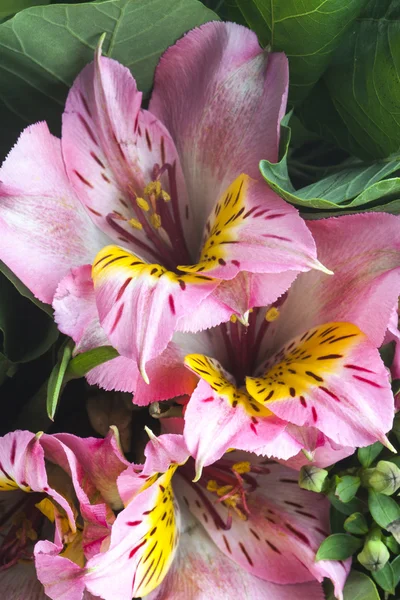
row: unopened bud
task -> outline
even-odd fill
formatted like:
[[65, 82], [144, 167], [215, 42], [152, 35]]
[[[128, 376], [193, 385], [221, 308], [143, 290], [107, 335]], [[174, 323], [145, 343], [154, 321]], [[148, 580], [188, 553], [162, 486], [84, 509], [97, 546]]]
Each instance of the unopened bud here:
[[326, 482], [328, 475], [328, 471], [324, 469], [314, 466], [310, 465], [306, 465], [301, 468], [299, 478], [299, 486], [303, 489], [315, 492], [321, 492], [325, 487]]
[[363, 482], [365, 486], [372, 489], [377, 492], [388, 496], [394, 494], [400, 486], [400, 469], [393, 463], [389, 461], [379, 461], [376, 468], [366, 469], [363, 474]]
[[131, 424], [133, 407], [131, 398], [131, 394], [127, 394], [118, 392], [105, 392], [101, 390], [92, 393], [87, 399], [87, 410], [90, 422], [94, 430], [102, 436], [106, 436], [110, 427], [114, 425], [118, 428], [122, 449], [126, 452], [130, 450], [131, 434]]
[[389, 551], [385, 545], [381, 540], [374, 539], [370, 539], [365, 544], [362, 551], [357, 556], [359, 562], [369, 571], [379, 571], [385, 566], [390, 557]]
[[368, 533], [368, 525], [366, 520], [363, 514], [357, 512], [350, 515], [344, 522], [344, 530], [352, 534], [360, 535], [364, 535]]

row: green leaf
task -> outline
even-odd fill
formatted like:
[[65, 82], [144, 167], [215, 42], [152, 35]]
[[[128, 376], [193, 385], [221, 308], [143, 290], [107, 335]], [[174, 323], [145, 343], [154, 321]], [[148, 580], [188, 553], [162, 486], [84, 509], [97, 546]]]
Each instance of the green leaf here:
[[344, 600], [379, 600], [379, 595], [376, 587], [373, 581], [366, 575], [357, 571], [352, 570], [349, 575], [343, 592]]
[[378, 571], [372, 571], [372, 576], [376, 583], [385, 591], [393, 594], [395, 586], [395, 576], [391, 565], [388, 561], [383, 568]]
[[19, 293], [12, 283], [0, 271], [0, 351], [10, 361], [14, 363], [28, 362], [42, 355], [51, 347], [58, 337], [58, 331], [52, 318]]
[[[332, 533], [342, 533], [344, 528], [344, 524], [346, 519], [346, 515], [339, 511], [331, 504], [330, 511], [330, 529]], [[351, 533], [353, 532], [348, 532]]]
[[0, 19], [16, 13], [22, 10], [33, 6], [50, 4], [50, 0], [1, 0], [0, 5]]
[[358, 449], [357, 454], [358, 459], [364, 468], [368, 468], [374, 461], [378, 457], [380, 453], [383, 449], [383, 445], [379, 442], [375, 442], [375, 443], [369, 446], [362, 448]]
[[54, 133], [60, 132], [61, 116], [68, 91], [73, 81], [84, 65], [93, 60], [94, 50], [103, 31], [107, 33], [103, 48], [104, 54], [118, 60], [129, 68], [137, 81], [139, 88], [148, 95], [152, 85], [154, 70], [162, 53], [188, 30], [218, 17], [197, 0], [111, 0], [107, 1], [68, 5], [52, 5], [27, 9], [0, 26], [0, 117], [3, 125], [2, 136], [3, 154], [16, 142], [17, 132], [28, 124], [45, 119]]
[[368, 525], [366, 519], [362, 513], [357, 512], [349, 516], [344, 522], [344, 529], [349, 533], [359, 535], [364, 535], [368, 533]]
[[393, 569], [394, 579], [394, 588], [395, 586], [396, 588], [400, 581], [400, 556], [397, 556], [391, 563], [392, 571]]
[[364, 164], [356, 163], [350, 166], [345, 166], [336, 172], [312, 184], [298, 190], [294, 188], [289, 178], [286, 152], [282, 159], [277, 163], [272, 163], [266, 160], [260, 161], [260, 170], [264, 178], [273, 190], [281, 197], [292, 204], [309, 209], [330, 210], [344, 209], [348, 211], [352, 209], [359, 210], [378, 202], [381, 204], [396, 197], [400, 196], [400, 177], [385, 178], [400, 170], [400, 160], [378, 161], [371, 164]]
[[46, 404], [48, 417], [53, 420], [63, 388], [69, 379], [65, 377], [68, 365], [71, 358], [73, 345], [69, 339], [61, 348], [59, 354], [59, 358], [50, 375], [47, 388], [47, 400]]
[[68, 376], [73, 377], [83, 377], [92, 369], [118, 356], [119, 354], [117, 350], [110, 346], [102, 346], [77, 355], [68, 363]]
[[289, 56], [290, 72], [290, 101], [295, 103], [305, 98], [330, 63], [333, 53], [340, 44], [344, 34], [366, 3], [366, 0], [323, 0], [284, 0], [237, 0], [237, 4], [243, 15], [244, 20], [250, 27], [256, 31], [263, 45], [269, 43], [274, 51], [283, 51]]
[[362, 545], [362, 541], [348, 534], [337, 533], [329, 536], [322, 542], [317, 552], [315, 560], [344, 560], [354, 554]]
[[348, 516], [354, 513], [354, 512], [358, 512], [362, 509], [362, 505], [361, 501], [356, 498], [354, 498], [347, 503], [344, 503], [339, 500], [332, 491], [327, 496], [332, 505], [337, 510], [341, 513]]
[[377, 493], [373, 490], [369, 490], [368, 501], [369, 510], [376, 523], [381, 527], [386, 528], [394, 521], [400, 518], [400, 507], [393, 498]]
[[361, 482], [360, 478], [355, 476], [346, 475], [340, 478], [339, 477], [339, 482], [336, 486], [335, 494], [339, 499], [342, 503], [347, 503], [352, 500], [355, 496], [357, 492]]

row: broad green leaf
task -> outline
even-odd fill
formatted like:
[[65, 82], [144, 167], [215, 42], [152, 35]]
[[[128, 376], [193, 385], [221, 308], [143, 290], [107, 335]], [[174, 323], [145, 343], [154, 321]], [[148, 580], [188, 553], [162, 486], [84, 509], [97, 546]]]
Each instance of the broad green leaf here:
[[0, 352], [6, 356], [8, 360], [14, 363], [28, 362], [42, 355], [51, 347], [58, 337], [58, 330], [52, 318], [19, 293], [7, 277], [0, 272]]
[[400, 581], [400, 556], [397, 556], [391, 563], [392, 571], [393, 569], [394, 579], [394, 588], [395, 586], [396, 588]]
[[378, 571], [373, 571], [372, 576], [376, 583], [385, 591], [390, 593], [394, 593], [394, 589], [396, 584], [396, 581], [392, 566], [388, 561], [383, 568]]
[[352, 500], [355, 496], [357, 492], [360, 485], [361, 481], [359, 477], [348, 475], [339, 478], [339, 481], [336, 486], [335, 494], [339, 499], [342, 503], [347, 503]]
[[110, 346], [102, 346], [77, 355], [69, 362], [67, 374], [71, 377], [83, 377], [92, 369], [118, 356], [119, 354], [117, 350]]
[[356, 512], [360, 512], [362, 509], [362, 504], [359, 499], [355, 498], [346, 503], [341, 502], [335, 495], [332, 491], [327, 496], [333, 507], [341, 513], [348, 516]]
[[321, 76], [329, 64], [334, 52], [341, 42], [343, 36], [366, 3], [365, 0], [308, 0], [235, 0], [243, 15], [244, 21], [257, 32], [262, 43], [271, 45], [274, 51], [283, 51], [289, 56], [290, 70], [290, 101], [294, 103], [304, 99]]
[[359, 535], [364, 535], [368, 533], [368, 525], [364, 515], [358, 512], [354, 513], [347, 518], [344, 523], [344, 529], [349, 533]]
[[392, 498], [378, 493], [372, 490], [369, 490], [368, 504], [371, 515], [377, 524], [381, 527], [385, 528], [393, 522], [400, 518], [400, 508], [396, 501]]
[[400, 199], [381, 204], [371, 207], [362, 207], [361, 209], [347, 210], [324, 211], [323, 213], [305, 209], [301, 210], [300, 211], [301, 216], [306, 219], [312, 220], [324, 218], [346, 214], [354, 214], [361, 211], [364, 212], [385, 212], [397, 215], [400, 214]]
[[107, 33], [103, 48], [104, 54], [114, 58], [130, 68], [141, 90], [148, 94], [152, 85], [154, 70], [162, 53], [188, 30], [218, 17], [197, 0], [111, 0], [83, 4], [61, 5], [57, 4], [27, 9], [0, 26], [0, 118], [3, 125], [2, 136], [3, 154], [15, 143], [19, 130], [31, 123], [45, 119], [54, 133], [59, 134], [62, 113], [68, 90], [79, 72], [87, 63], [93, 60], [94, 50], [102, 33]]
[[16, 13], [22, 10], [33, 6], [42, 5], [46, 5], [50, 3], [50, 0], [0, 0], [0, 19]]
[[376, 587], [373, 581], [365, 574], [353, 570], [350, 573], [343, 592], [344, 600], [379, 600], [379, 595]]
[[322, 542], [316, 554], [316, 560], [344, 560], [354, 554], [362, 545], [362, 541], [359, 539], [345, 533], [337, 533], [329, 536]]
[[369, 446], [362, 448], [358, 448], [357, 455], [358, 459], [364, 468], [368, 468], [374, 461], [378, 457], [380, 453], [383, 449], [383, 445], [379, 442], [375, 442], [375, 443]]
[[[331, 107], [321, 103], [321, 98], [314, 100], [314, 106], [318, 101], [319, 107], [313, 117], [312, 106], [304, 107], [309, 114], [305, 121], [306, 125], [314, 131], [324, 129], [330, 139], [336, 137], [340, 146], [365, 159], [386, 157], [399, 150], [400, 144], [400, 81], [399, 77], [400, 57], [400, 8], [398, 0], [370, 0], [353, 24], [350, 33], [343, 38], [331, 64], [324, 76], [324, 84], [330, 96]], [[330, 121], [341, 122], [335, 135], [332, 125], [326, 124]]]
[[400, 177], [388, 177], [400, 171], [400, 160], [396, 159], [388, 161], [377, 161], [371, 164], [366, 164], [356, 161], [350, 166], [344, 166], [335, 173], [323, 178], [319, 181], [298, 190], [293, 187], [288, 172], [288, 152], [290, 140], [290, 128], [285, 126], [281, 129], [285, 151], [279, 163], [272, 163], [266, 160], [260, 161], [260, 170], [264, 178], [272, 189], [285, 200], [297, 206], [309, 209], [330, 210], [344, 209], [348, 211], [352, 209], [360, 210], [375, 203], [381, 204], [400, 196]]
[[[343, 533], [345, 520], [346, 520], [346, 515], [339, 511], [332, 505], [330, 507], [330, 529], [332, 533]], [[348, 532], [351, 533], [353, 532]]]
[[72, 345], [71, 341], [67, 341], [60, 350], [59, 354], [59, 358], [50, 375], [47, 387], [47, 400], [46, 404], [48, 417], [53, 420], [63, 388], [69, 379], [65, 377], [67, 368], [72, 356]]

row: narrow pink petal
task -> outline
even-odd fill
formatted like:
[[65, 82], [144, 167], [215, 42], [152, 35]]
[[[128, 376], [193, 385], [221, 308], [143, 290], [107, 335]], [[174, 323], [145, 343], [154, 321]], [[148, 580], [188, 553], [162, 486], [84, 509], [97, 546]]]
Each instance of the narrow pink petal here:
[[329, 321], [347, 321], [356, 324], [371, 340], [378, 347], [383, 341], [393, 307], [397, 302], [400, 290], [399, 268], [400, 264], [400, 217], [388, 214], [374, 213], [367, 213], [307, 222], [316, 243], [319, 260], [335, 274], [329, 275], [315, 271], [300, 275], [292, 286], [287, 300], [281, 311], [281, 318], [276, 323], [276, 332], [271, 331], [270, 341], [275, 350], [305, 330]]
[[[223, 502], [217, 502], [218, 496], [206, 490], [208, 476], [205, 469], [203, 477], [195, 487], [178, 476], [175, 488], [178, 497], [186, 499], [185, 503], [194, 516], [198, 519], [222, 552], [248, 572], [262, 579], [276, 583], [298, 583], [316, 579], [321, 582], [324, 576], [332, 576], [338, 591], [342, 590], [349, 567], [340, 563], [314, 562], [316, 552], [321, 542], [329, 533], [329, 503], [326, 498], [300, 489], [297, 482], [298, 473], [269, 460], [254, 460], [254, 455], [243, 453], [227, 454], [222, 463], [215, 463], [211, 478], [218, 480], [218, 468], [225, 474], [229, 463], [233, 465], [238, 461], [247, 461], [256, 466], [246, 474], [251, 477], [252, 485], [246, 495], [246, 500], [249, 513], [246, 519], [240, 518], [236, 512], [228, 509]], [[216, 526], [215, 512], [219, 515], [220, 523], [228, 524], [225, 528]], [[230, 511], [233, 518], [230, 528], [228, 517]], [[210, 504], [214, 509], [210, 512]]]
[[[355, 448], [351, 447], [344, 447], [335, 445], [327, 436], [322, 435], [322, 444], [318, 446], [312, 454], [312, 462], [301, 452], [285, 461], [285, 464], [291, 468], [298, 470], [303, 466], [311, 464], [322, 468], [330, 466], [351, 455], [355, 452]], [[311, 428], [303, 428], [307, 430]]]
[[285, 110], [288, 82], [287, 58], [282, 54], [271, 54], [261, 49], [254, 32], [233, 23], [212, 22], [191, 31], [168, 50], [161, 59], [156, 71], [154, 91], [150, 103], [150, 109], [167, 127], [177, 145], [197, 222], [204, 223], [216, 199], [240, 173], [244, 172], [259, 179], [258, 163], [263, 157], [275, 162], [278, 156], [279, 124]]
[[74, 435], [65, 433], [54, 434], [54, 437], [60, 441], [71, 450], [88, 477], [100, 493], [102, 497], [113, 509], [117, 509], [121, 508], [122, 504], [117, 488], [117, 478], [130, 464], [125, 458], [120, 447], [117, 430], [111, 428], [109, 433], [106, 438], [80, 438]]
[[62, 159], [59, 139], [51, 135], [45, 123], [39, 123], [24, 130], [15, 146], [11, 151], [0, 170], [0, 233], [2, 241], [0, 257], [31, 290], [42, 301], [51, 303], [58, 283], [68, 272], [71, 267], [91, 262], [101, 248], [108, 243], [108, 239], [95, 227], [77, 198], [68, 180]]
[[332, 322], [307, 331], [291, 341], [267, 361], [261, 377], [247, 377], [246, 386], [251, 396], [281, 418], [297, 425], [317, 428], [337, 444], [344, 446], [366, 446], [378, 440], [389, 446], [385, 433], [390, 430], [394, 415], [394, 402], [387, 371], [377, 351], [358, 327], [349, 323]]
[[152, 434], [150, 439], [146, 446], [144, 452], [146, 459], [143, 469], [143, 474], [149, 476], [158, 473], [165, 473], [172, 464], [182, 464], [186, 462], [190, 454], [183, 436], [178, 434], [164, 434], [157, 437]]
[[250, 575], [247, 570], [239, 567], [219, 550], [195, 519], [184, 511], [184, 528], [175, 560], [162, 584], [147, 596], [147, 600], [203, 600], [207, 599], [220, 600], [226, 600], [230, 598], [238, 598], [256, 600], [323, 600], [324, 596], [322, 586], [316, 582], [291, 585], [277, 585]]
[[192, 311], [218, 285], [218, 281], [201, 275], [177, 275], [156, 264], [147, 264], [132, 254], [117, 247], [109, 246], [98, 255], [94, 264], [92, 274], [94, 281], [96, 300], [101, 324], [112, 344], [122, 355], [135, 361], [144, 378], [148, 381], [145, 368], [148, 361], [162, 353], [170, 341], [177, 326], [178, 319]]
[[[142, 211], [135, 198], [143, 196], [145, 186], [156, 178], [154, 167], [158, 164], [158, 169], [167, 163], [174, 169], [178, 197], [173, 199], [179, 204], [180, 217], [189, 225], [190, 218], [185, 185], [174, 143], [163, 124], [152, 114], [140, 109], [142, 94], [137, 89], [135, 81], [127, 68], [116, 61], [101, 56], [99, 48], [94, 62], [86, 66], [75, 81], [68, 96], [63, 121], [62, 149], [68, 175], [78, 195], [87, 208], [93, 220], [118, 243], [129, 241], [145, 260], [155, 260], [148, 248], [155, 250], [147, 238], [146, 230], [142, 228], [132, 229], [127, 222], [132, 218], [140, 220]], [[160, 179], [163, 188], [172, 195], [169, 177], [166, 172]], [[108, 215], [117, 215], [117, 222], [121, 230], [119, 236], [110, 224]], [[131, 233], [137, 241], [136, 246]]]

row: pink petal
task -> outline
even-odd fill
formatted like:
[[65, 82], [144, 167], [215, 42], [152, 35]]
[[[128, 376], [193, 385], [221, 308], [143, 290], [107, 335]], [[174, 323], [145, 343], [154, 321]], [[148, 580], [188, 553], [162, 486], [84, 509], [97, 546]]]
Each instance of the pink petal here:
[[110, 546], [106, 553], [97, 555], [87, 562], [86, 586], [90, 592], [101, 596], [104, 600], [127, 599], [148, 594], [162, 581], [174, 557], [179, 531], [179, 512], [174, 500], [170, 481], [176, 466], [158, 478], [142, 479], [143, 489], [118, 516], [112, 527]]
[[392, 364], [390, 367], [391, 374], [393, 379], [400, 379], [400, 337], [399, 324], [398, 303], [396, 303], [396, 307], [392, 311], [388, 325], [388, 329], [387, 333], [385, 337], [384, 343], [395, 342], [395, 351]]
[[[326, 498], [300, 489], [297, 483], [297, 473], [270, 460], [254, 461], [251, 454], [238, 453], [240, 460], [250, 461], [250, 465], [259, 465], [248, 473], [255, 484], [247, 496], [247, 505], [250, 512], [247, 519], [240, 518], [237, 513], [229, 509], [220, 502], [215, 501], [219, 498], [206, 489], [207, 480], [210, 476], [205, 471], [202, 478], [196, 486], [189, 485], [184, 478], [178, 477], [175, 486], [177, 496], [186, 498], [185, 502], [192, 514], [198, 519], [222, 552], [249, 573], [262, 579], [276, 583], [298, 583], [311, 580], [315, 578], [320, 582], [326, 575], [333, 579], [339, 593], [343, 587], [349, 566], [328, 561], [314, 562], [316, 552], [321, 542], [329, 533], [329, 503]], [[236, 463], [236, 453], [226, 455], [221, 465], [214, 463], [213, 478], [218, 479], [218, 468], [227, 473], [227, 465]], [[222, 523], [228, 523], [228, 513], [232, 515], [231, 527], [217, 527], [209, 508], [210, 504], [219, 516]], [[265, 474], [257, 474], [261, 466]]]
[[291, 288], [288, 298], [281, 311], [281, 317], [276, 323], [276, 332], [271, 331], [270, 339], [276, 349], [305, 330], [329, 321], [347, 321], [355, 324], [364, 332], [377, 347], [382, 343], [393, 307], [397, 302], [400, 290], [399, 268], [400, 264], [400, 217], [388, 214], [374, 213], [366, 213], [312, 221], [308, 224], [317, 246], [319, 260], [335, 274], [328, 276], [321, 272], [313, 271], [299, 276]]
[[59, 140], [51, 135], [45, 123], [39, 123], [24, 130], [17, 143], [8, 156], [0, 171], [0, 231], [2, 242], [0, 257], [31, 290], [42, 301], [51, 303], [58, 283], [68, 272], [71, 267], [91, 262], [101, 247], [107, 244], [108, 240], [93, 224], [81, 205], [71, 187], [64, 169]]
[[82, 600], [83, 594], [85, 587], [84, 576], [85, 572], [83, 568], [74, 563], [70, 560], [59, 555], [63, 548], [62, 544], [55, 544], [48, 541], [39, 541], [35, 546], [35, 565], [38, 577], [45, 589], [46, 596], [54, 600]]
[[387, 372], [377, 351], [358, 327], [349, 323], [332, 322], [307, 331], [291, 341], [267, 361], [261, 377], [248, 377], [246, 381], [247, 390], [253, 398], [271, 410], [279, 417], [297, 425], [317, 428], [336, 443], [342, 446], [365, 446], [379, 440], [386, 445], [390, 446], [385, 434], [390, 430], [394, 415], [394, 403]]
[[146, 461], [142, 471], [144, 475], [153, 475], [156, 473], [165, 473], [172, 463], [179, 465], [185, 463], [190, 455], [183, 436], [178, 434], [165, 434], [157, 437], [152, 434], [149, 442], [148, 442], [144, 451]]
[[323, 600], [324, 596], [321, 585], [316, 582], [292, 585], [277, 585], [250, 575], [246, 569], [238, 568], [233, 561], [220, 552], [201, 526], [185, 510], [184, 515], [184, 528], [175, 560], [161, 585], [147, 596], [147, 600], [203, 600], [207, 599], [220, 600], [226, 600], [230, 598], [238, 598], [256, 600]]
[[281, 273], [288, 270], [305, 271], [311, 268], [323, 268], [316, 259], [316, 251], [314, 242], [305, 224], [300, 218], [296, 209], [277, 197], [264, 183], [255, 181], [243, 173], [233, 181], [220, 197], [206, 224], [203, 246], [198, 264], [190, 266], [179, 266], [179, 270], [196, 273], [200, 272], [221, 279], [232, 279], [241, 271], [256, 273]]
[[[159, 168], [167, 163], [174, 167], [180, 205], [180, 219], [185, 218], [188, 225], [186, 190], [175, 147], [165, 127], [149, 112], [140, 110], [142, 94], [137, 91], [136, 84], [129, 70], [116, 61], [101, 56], [101, 48], [98, 48], [94, 62], [86, 66], [77, 78], [69, 94], [63, 119], [62, 149], [68, 175], [81, 200], [87, 207], [93, 220], [117, 242], [130, 242], [145, 260], [154, 260], [154, 251], [158, 250], [148, 238], [145, 227], [132, 229], [127, 222], [132, 218], [142, 218], [142, 209], [136, 204], [136, 197], [142, 197], [145, 186], [155, 178], [154, 169], [156, 164]], [[118, 215], [118, 224], [121, 229], [119, 236], [110, 224], [108, 215]], [[164, 189], [171, 193], [169, 179], [166, 173], [160, 179]]]
[[[202, 376], [207, 380], [201, 380], [192, 395], [185, 411], [185, 425], [184, 434], [187, 446], [196, 461], [196, 478], [200, 477], [203, 466], [211, 464], [223, 456], [228, 449], [233, 447], [238, 449], [252, 451], [265, 455], [275, 439], [283, 432], [286, 426], [286, 422], [276, 418], [272, 413], [251, 400], [247, 394], [239, 390], [218, 373], [217, 368], [223, 369], [217, 362], [200, 355], [189, 355], [184, 362], [195, 372]], [[293, 448], [293, 454], [298, 453], [298, 444]], [[202, 374], [205, 369], [209, 371], [209, 376]]]
[[[135, 393], [134, 402], [143, 406], [155, 401], [163, 400], [189, 393], [193, 390], [196, 384], [196, 378], [184, 367], [183, 362], [185, 351], [180, 346], [181, 335], [177, 343], [171, 342], [160, 356], [148, 362], [146, 369], [151, 383], [147, 384], [141, 379], [135, 360], [120, 356], [93, 369], [88, 373], [87, 378], [90, 384], [95, 384], [107, 390], [114, 390]], [[100, 325], [93, 284], [90, 264], [73, 270], [59, 284], [53, 303], [55, 311], [55, 319], [61, 331], [71, 337], [76, 343], [75, 350], [76, 354], [101, 346], [110, 345], [108, 338]]]
[[149, 108], [168, 128], [177, 146], [195, 215], [195, 222], [204, 223], [216, 199], [240, 173], [244, 172], [259, 179], [258, 163], [263, 157], [275, 162], [278, 156], [279, 124], [285, 110], [288, 82], [287, 60], [283, 54], [270, 54], [261, 50], [255, 34], [247, 29], [232, 23], [212, 22], [191, 31], [163, 54], [156, 72], [154, 89]]
[[201, 275], [178, 275], [165, 269], [159, 265], [145, 263], [132, 254], [117, 247], [109, 246], [98, 255], [94, 264], [92, 274], [94, 282], [96, 299], [101, 324], [113, 345], [124, 356], [136, 361], [145, 381], [149, 380], [145, 370], [146, 363], [159, 355], [167, 346], [177, 326], [177, 320], [194, 309], [218, 284], [218, 280], [214, 280]]

